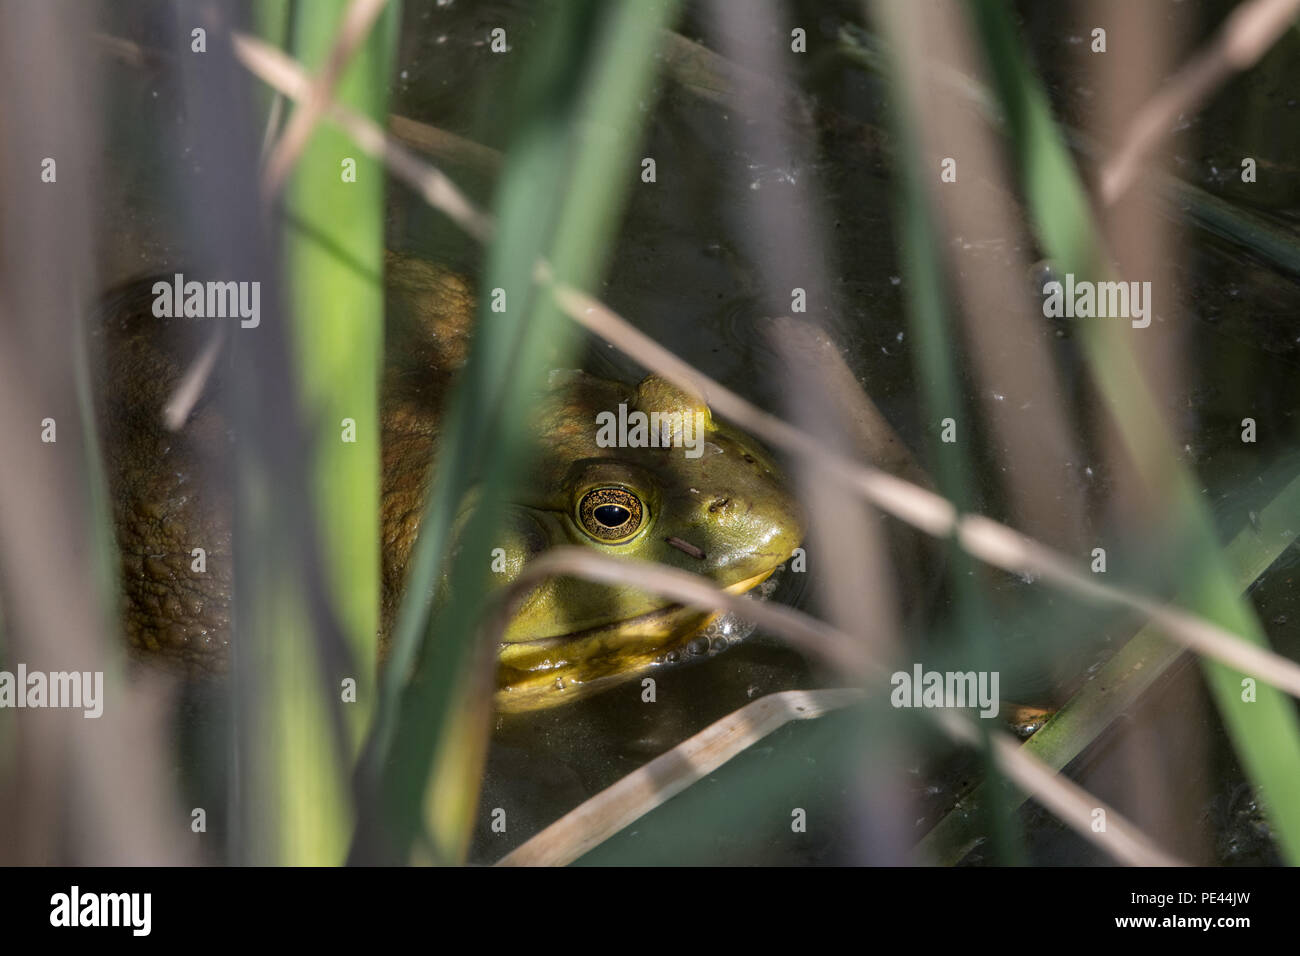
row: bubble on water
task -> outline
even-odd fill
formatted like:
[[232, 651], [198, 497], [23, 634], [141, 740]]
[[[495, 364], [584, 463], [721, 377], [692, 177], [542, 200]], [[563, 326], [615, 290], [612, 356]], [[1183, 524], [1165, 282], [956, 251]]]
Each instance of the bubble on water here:
[[[757, 630], [757, 625], [729, 611], [716, 617], [700, 631], [700, 637], [708, 640], [707, 652], [711, 655], [719, 653], [749, 638]], [[760, 600], [770, 599], [779, 586], [784, 568], [783, 564], [769, 577], [751, 590], [750, 594]], [[691, 653], [695, 654], [702, 653], [695, 650], [692, 641]]]
[[785, 573], [785, 565], [783, 564], [776, 568], [774, 572], [754, 589], [755, 596], [763, 600], [769, 599], [775, 592]]
[[722, 649], [734, 642], [738, 642], [745, 639], [753, 631], [753, 626], [732, 613], [726, 613], [709, 622], [703, 630], [702, 637], [706, 638], [711, 645], [720, 641]]

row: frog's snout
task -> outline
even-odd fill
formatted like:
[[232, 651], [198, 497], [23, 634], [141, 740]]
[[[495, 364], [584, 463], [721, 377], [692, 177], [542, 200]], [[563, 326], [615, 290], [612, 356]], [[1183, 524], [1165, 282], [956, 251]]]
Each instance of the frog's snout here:
[[750, 474], [735, 481], [731, 489], [698, 502], [698, 521], [710, 527], [715, 549], [708, 557], [708, 570], [720, 584], [738, 592], [754, 586], [790, 557], [805, 539], [805, 522], [801, 511], [781, 473], [765, 461], [747, 454], [744, 470]]

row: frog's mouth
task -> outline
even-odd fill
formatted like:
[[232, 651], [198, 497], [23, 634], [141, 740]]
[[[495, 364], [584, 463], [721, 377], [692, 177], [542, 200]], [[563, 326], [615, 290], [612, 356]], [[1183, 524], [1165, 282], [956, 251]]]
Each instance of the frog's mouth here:
[[[502, 712], [519, 712], [554, 706], [576, 700], [635, 677], [665, 660], [683, 646], [719, 614], [672, 603], [649, 612], [570, 633], [530, 641], [502, 642], [499, 654], [497, 709]], [[774, 567], [724, 587], [728, 593], [742, 594], [756, 587], [776, 572]]]

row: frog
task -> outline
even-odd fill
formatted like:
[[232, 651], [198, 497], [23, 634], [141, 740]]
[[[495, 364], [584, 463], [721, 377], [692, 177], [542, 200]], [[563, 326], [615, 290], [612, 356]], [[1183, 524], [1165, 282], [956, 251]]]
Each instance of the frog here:
[[[652, 373], [634, 385], [572, 369], [555, 369], [529, 423], [537, 449], [502, 516], [499, 540], [493, 542], [493, 585], [508, 586], [537, 557], [562, 544], [663, 564], [703, 576], [730, 593], [746, 593], [767, 580], [802, 542], [804, 522], [789, 483], [776, 461], [756, 440], [713, 415], [703, 398]], [[159, 320], [150, 311], [152, 281], [144, 278], [107, 294], [92, 331], [101, 360], [96, 382], [97, 407], [121, 567], [123, 626], [132, 658], [197, 678], [226, 673], [231, 652], [232, 506], [227, 469], [233, 440], [220, 399], [224, 365], [217, 363], [184, 425], [173, 432], [164, 427], [162, 412], [209, 334], [193, 320]], [[476, 306], [473, 284], [459, 272], [418, 257], [388, 251], [385, 261], [385, 357], [381, 391], [381, 591], [379, 657], [387, 660], [437, 459], [442, 419], [456, 375], [468, 359]], [[554, 707], [601, 692], [668, 662], [715, 619], [718, 612], [688, 608], [640, 587], [556, 575], [525, 590], [497, 646], [496, 710], [507, 714]], [[634, 429], [619, 442], [602, 423], [639, 413], [664, 426], [652, 434]], [[204, 541], [202, 573], [196, 573], [195, 541]], [[445, 580], [433, 583], [434, 597], [445, 600]], [[160, 321], [181, 324], [161, 336]]]

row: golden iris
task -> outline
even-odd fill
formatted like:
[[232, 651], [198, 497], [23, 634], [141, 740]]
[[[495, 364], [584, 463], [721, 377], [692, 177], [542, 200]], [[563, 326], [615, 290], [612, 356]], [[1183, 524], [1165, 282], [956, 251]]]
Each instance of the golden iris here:
[[578, 508], [578, 520], [585, 532], [594, 538], [606, 543], [620, 543], [634, 536], [643, 524], [645, 510], [642, 501], [634, 494], [620, 487], [601, 487], [589, 491], [581, 498]]

